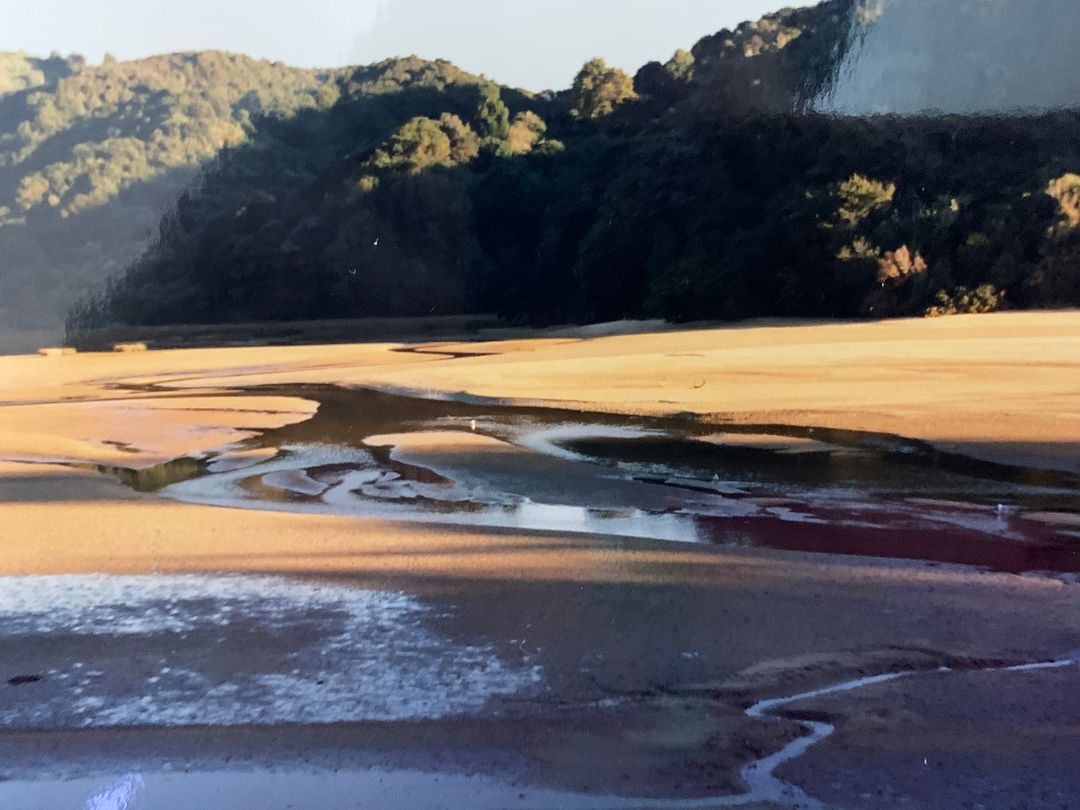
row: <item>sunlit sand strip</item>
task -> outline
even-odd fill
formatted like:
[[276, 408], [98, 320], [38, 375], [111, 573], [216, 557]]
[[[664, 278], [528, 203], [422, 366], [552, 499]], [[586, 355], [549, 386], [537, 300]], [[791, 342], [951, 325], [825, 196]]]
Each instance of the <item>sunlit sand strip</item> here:
[[0, 407], [0, 458], [34, 458], [120, 465], [131, 468], [147, 467], [184, 456], [204, 455], [216, 449], [232, 446], [265, 430], [306, 421], [317, 411], [318, 403], [296, 397], [256, 396], [145, 399]]
[[1076, 513], [1056, 512], [1030, 512], [1022, 514], [1024, 518], [1052, 526], [1063, 528], [1080, 528], [1080, 514]]
[[725, 433], [721, 432], [695, 437], [697, 441], [729, 447], [745, 449], [771, 451], [789, 454], [798, 454], [812, 452], [857, 452], [852, 448], [804, 437], [774, 434]]
[[207, 467], [207, 471], [211, 473], [219, 473], [230, 472], [250, 467], [273, 458], [279, 453], [278, 449], [274, 447], [260, 448], [238, 448], [227, 448], [217, 453]]
[[573, 461], [588, 461], [587, 456], [567, 448], [563, 444], [583, 439], [621, 439], [626, 440], [662, 436], [661, 431], [630, 427], [608, 426], [592, 424], [566, 425], [553, 428], [525, 432], [515, 440], [519, 445], [535, 452]]

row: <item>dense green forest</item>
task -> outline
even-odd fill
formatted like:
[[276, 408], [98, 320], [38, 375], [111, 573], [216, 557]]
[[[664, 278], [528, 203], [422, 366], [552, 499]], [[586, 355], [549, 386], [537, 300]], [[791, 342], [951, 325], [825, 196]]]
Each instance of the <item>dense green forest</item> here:
[[[151, 324], [494, 312], [521, 324], [658, 316], [678, 321], [763, 316], [869, 317], [1080, 304], [1080, 111], [1067, 109], [1011, 116], [831, 116], [815, 111], [814, 102], [833, 85], [843, 60], [880, 11], [860, 0], [830, 0], [815, 7], [786, 10], [708, 37], [664, 62], [646, 64], [633, 77], [593, 59], [566, 92], [533, 94], [500, 86], [444, 63], [411, 58], [318, 74], [221, 55], [170, 57], [173, 61], [211, 59], [216, 77], [180, 85], [211, 108], [157, 112], [147, 96], [130, 109], [150, 118], [156, 136], [134, 120], [114, 138], [99, 136], [98, 145], [126, 138], [146, 143], [133, 158], [98, 162], [107, 182], [70, 150], [76, 183], [42, 170], [25, 178], [4, 216], [29, 223], [40, 208], [59, 221], [93, 218], [102, 195], [119, 198], [139, 187], [145, 159], [161, 177], [216, 155], [164, 212], [150, 247], [69, 314], [69, 338], [77, 343], [83, 330], [113, 323]], [[163, 152], [188, 156], [168, 165], [156, 150], [180, 113], [206, 137], [179, 136]], [[23, 89], [0, 100], [26, 104], [35, 91]], [[183, 92], [170, 87], [157, 90], [163, 104]], [[26, 87], [50, 81], [31, 72]], [[75, 65], [69, 80], [90, 70]]]

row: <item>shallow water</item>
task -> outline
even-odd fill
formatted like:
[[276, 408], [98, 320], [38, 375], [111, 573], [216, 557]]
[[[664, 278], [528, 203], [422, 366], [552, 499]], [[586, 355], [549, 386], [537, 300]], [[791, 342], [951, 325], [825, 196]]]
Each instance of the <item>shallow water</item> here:
[[[0, 805], [11, 808], [34, 808], [38, 810], [206, 810], [210, 808], [257, 808], [261, 810], [356, 810], [360, 808], [392, 808], [396, 810], [456, 810], [467, 807], [473, 810], [506, 810], [510, 808], [596, 808], [596, 798], [558, 791], [524, 788], [487, 778], [422, 772], [374, 770], [370, 771], [282, 772], [274, 771], [129, 774], [124, 776], [64, 781], [0, 781]], [[614, 807], [630, 807], [628, 803], [615, 802]]]
[[[43, 810], [74, 808], [97, 810], [201, 810], [205, 807], [258, 807], [262, 810], [315, 807], [327, 810], [338, 808], [392, 807], [396, 810], [455, 808], [564, 808], [568, 810], [701, 810], [764, 803], [801, 810], [824, 810], [826, 805], [793, 784], [775, 776], [775, 771], [830, 736], [836, 727], [820, 720], [801, 720], [804, 733], [774, 752], [760, 756], [741, 769], [744, 792], [718, 796], [681, 799], [647, 799], [528, 787], [484, 776], [407, 770], [247, 770], [138, 773], [77, 779], [33, 779], [0, 781], [0, 806], [31, 807]], [[933, 673], [946, 676], [954, 670], [945, 667], [920, 672], [903, 670], [861, 677], [782, 697], [759, 700], [745, 710], [748, 718], [763, 719], [804, 701]], [[982, 668], [984, 672], [1031, 672], [1077, 666], [1079, 660], [1075, 654], [1061, 659]]]
[[[1008, 572], [1080, 572], [1080, 528], [1067, 523], [1080, 515], [1080, 479], [1069, 474], [974, 460], [895, 436], [777, 426], [706, 426], [692, 419], [630, 417], [420, 399], [362, 390], [290, 388], [283, 392], [319, 400], [319, 411], [310, 421], [267, 432], [229, 453], [183, 467], [190, 474], [160, 491], [179, 500], [253, 508], [354, 515], [518, 529], [607, 534], [685, 542], [742, 545], [966, 564]], [[408, 439], [433, 432], [484, 438], [479, 449], [411, 447]], [[371, 437], [404, 435], [405, 446], [370, 446]], [[1032, 512], [1066, 514], [1061, 526], [1032, 519]]]
[[541, 670], [511, 642], [499, 650], [491, 643], [464, 643], [439, 631], [443, 611], [410, 595], [292, 579], [252, 576], [67, 576], [0, 577], [0, 660], [24, 668], [17, 687], [0, 690], [0, 728], [78, 728], [112, 726], [180, 726], [418, 720], [465, 714], [482, 709], [492, 697], [519, 693], [541, 682]]

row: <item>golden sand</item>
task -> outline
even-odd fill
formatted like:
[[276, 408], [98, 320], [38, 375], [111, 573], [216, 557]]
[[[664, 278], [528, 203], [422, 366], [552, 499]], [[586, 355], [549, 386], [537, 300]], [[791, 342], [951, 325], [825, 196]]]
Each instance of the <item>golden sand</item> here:
[[[255, 347], [120, 354], [0, 358], [4, 402], [35, 402], [74, 398], [111, 399], [121, 396], [117, 384], [155, 384], [194, 392], [259, 385], [304, 383], [373, 386], [444, 395], [463, 393], [523, 403], [654, 414], [689, 412], [718, 423], [783, 424], [887, 432], [925, 440], [982, 458], [1080, 471], [1080, 313], [1068, 311], [861, 323], [746, 324], [732, 327], [590, 337], [545, 337], [474, 344], [439, 344], [417, 354], [387, 344], [311, 347]], [[9, 454], [10, 428], [0, 429], [0, 456]], [[487, 356], [448, 359], [448, 353], [481, 349]], [[52, 424], [47, 432], [78, 438]]]

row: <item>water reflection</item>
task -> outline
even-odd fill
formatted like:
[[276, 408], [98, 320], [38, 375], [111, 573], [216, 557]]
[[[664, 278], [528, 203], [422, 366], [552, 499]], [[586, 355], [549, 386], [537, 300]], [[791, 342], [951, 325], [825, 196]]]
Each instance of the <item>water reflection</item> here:
[[121, 779], [118, 783], [107, 789], [90, 797], [86, 803], [86, 810], [126, 810], [131, 807], [136, 795], [145, 784], [143, 777], [138, 774], [131, 774]]
[[[275, 770], [172, 773], [148, 773], [143, 776], [126, 777], [123, 783], [137, 785], [136, 792], [124, 794], [118, 786], [96, 795], [83, 805], [87, 792], [101, 789], [99, 779], [19, 781], [0, 781], [0, 807], [22, 810], [116, 810], [271, 810], [355, 810], [359, 808], [393, 808], [397, 810], [431, 810], [435, 808], [468, 808], [472, 810], [505, 810], [510, 807], [594, 810], [599, 806], [616, 810], [640, 810], [645, 806], [661, 810], [687, 810], [715, 806], [705, 800], [675, 801], [630, 799], [532, 787], [482, 776], [402, 770], [362, 770], [291, 771]], [[110, 803], [90, 804], [99, 798]]]
[[676, 514], [650, 513], [635, 509], [605, 509], [556, 504], [539, 504], [527, 500], [517, 505], [478, 513], [471, 522], [508, 528], [603, 534], [650, 538], [678, 542], [700, 542], [703, 538], [701, 528], [691, 516]]
[[542, 530], [903, 558], [975, 565], [1003, 571], [1080, 571], [1080, 556], [1073, 517], [1080, 514], [1080, 482], [1070, 474], [978, 461], [897, 437], [832, 430], [770, 426], [728, 426], [721, 431], [683, 419], [654, 419], [426, 401], [374, 392], [304, 389], [302, 395], [320, 400], [320, 408], [313, 420], [268, 432], [239, 451], [252, 463], [209, 468], [162, 491], [170, 497], [202, 503], [525, 530]]
[[199, 476], [206, 471], [206, 463], [199, 459], [185, 457], [138, 469], [107, 465], [96, 465], [95, 469], [104, 474], [114, 476], [124, 484], [139, 492], [155, 492], [167, 486]]

